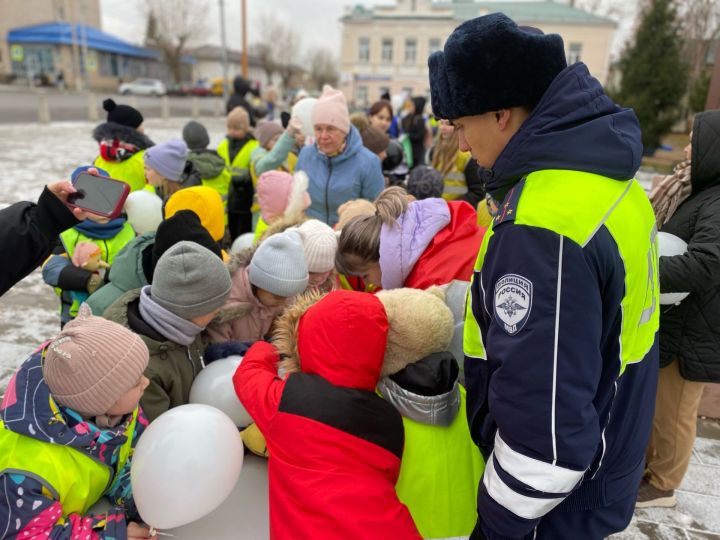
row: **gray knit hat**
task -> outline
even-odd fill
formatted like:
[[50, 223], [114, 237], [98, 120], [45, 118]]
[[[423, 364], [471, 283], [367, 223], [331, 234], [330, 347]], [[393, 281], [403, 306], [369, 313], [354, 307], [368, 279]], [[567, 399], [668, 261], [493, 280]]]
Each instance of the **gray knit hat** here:
[[184, 140], [180, 139], [176, 139], [167, 141], [147, 149], [144, 154], [144, 161], [147, 166], [155, 170], [168, 180], [175, 182], [179, 182], [185, 167], [188, 152], [188, 148]]
[[204, 125], [196, 121], [190, 121], [183, 127], [182, 135], [184, 140], [191, 151], [198, 150], [205, 150], [210, 143], [208, 131]]
[[228, 269], [218, 257], [208, 249], [190, 241], [181, 241], [170, 248], [161, 256], [156, 266], [151, 287], [151, 296], [155, 302], [176, 315], [187, 320], [206, 315], [223, 306], [229, 295], [232, 283]]
[[276, 295], [283, 297], [290, 297], [300, 294], [306, 289], [308, 282], [308, 270], [302, 241], [300, 235], [294, 231], [287, 231], [270, 236], [262, 242], [253, 256], [249, 266], [249, 278], [252, 285]]

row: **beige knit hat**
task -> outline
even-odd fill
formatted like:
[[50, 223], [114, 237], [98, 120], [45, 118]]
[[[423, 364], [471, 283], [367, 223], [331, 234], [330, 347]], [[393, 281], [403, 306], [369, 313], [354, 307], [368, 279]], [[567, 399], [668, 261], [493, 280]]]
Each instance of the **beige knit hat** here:
[[77, 318], [67, 324], [48, 346], [43, 366], [44, 378], [56, 402], [87, 416], [97, 416], [105, 414], [121, 396], [136, 386], [147, 366], [149, 357], [148, 348], [140, 337], [125, 327], [100, 317], [94, 317], [84, 304]]
[[227, 125], [232, 126], [236, 128], [246, 130], [246, 131], [250, 129], [250, 120], [248, 112], [246, 109], [240, 106], [236, 106], [228, 113], [227, 118]]
[[301, 224], [297, 229], [302, 238], [305, 255], [308, 267], [308, 272], [319, 273], [327, 272], [333, 269], [338, 243], [337, 236], [331, 227], [320, 221], [315, 219], [311, 219]]
[[443, 290], [438, 287], [432, 287], [426, 290], [403, 288], [379, 291], [376, 295], [383, 305], [387, 314], [389, 325], [388, 339], [382, 372], [382, 376], [391, 375], [420, 360], [431, 354], [448, 350], [453, 333], [453, 314], [444, 301], [445, 296]]

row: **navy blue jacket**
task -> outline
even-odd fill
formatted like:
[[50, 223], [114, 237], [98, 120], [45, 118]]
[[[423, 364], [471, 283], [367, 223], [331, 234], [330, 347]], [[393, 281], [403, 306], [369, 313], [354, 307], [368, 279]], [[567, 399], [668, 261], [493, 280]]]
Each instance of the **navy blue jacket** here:
[[[562, 70], [534, 110], [497, 159], [486, 188], [496, 197], [508, 195], [504, 215], [496, 219], [481, 273], [476, 273], [471, 291], [473, 315], [480, 327], [487, 359], [465, 358], [465, 371], [471, 434], [489, 461], [478, 495], [479, 528], [488, 539], [533, 538], [535, 527], [553, 512], [606, 508], [633, 494], [639, 486], [653, 413], [658, 366], [657, 339], [642, 363], [630, 364], [620, 378], [620, 337], [625, 280], [624, 265], [610, 232], [602, 225], [584, 247], [548, 229], [516, 224], [510, 211], [518, 203], [522, 177], [534, 171], [556, 169], [590, 172], [627, 183], [638, 169], [642, 150], [639, 125], [633, 111], [616, 107], [582, 63]], [[531, 283], [532, 308], [527, 319], [507, 332], [497, 318], [496, 284], [509, 274], [519, 274]], [[505, 468], [491, 458], [502, 453]], [[551, 486], [543, 492], [533, 485]]]

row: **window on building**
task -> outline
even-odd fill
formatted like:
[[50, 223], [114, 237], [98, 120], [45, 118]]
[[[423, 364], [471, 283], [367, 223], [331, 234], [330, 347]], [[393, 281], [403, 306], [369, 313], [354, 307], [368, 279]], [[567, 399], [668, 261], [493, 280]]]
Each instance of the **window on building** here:
[[417, 40], [413, 38], [410, 38], [405, 40], [405, 64], [415, 64], [417, 56]]
[[358, 47], [358, 61], [361, 63], [368, 63], [370, 58], [370, 42], [369, 38], [359, 38]]
[[414, 12], [416, 11], [417, 5], [417, 1], [415, 0], [411, 0], [411, 11]]
[[385, 38], [382, 40], [381, 55], [381, 59], [383, 63], [392, 63], [393, 57], [393, 42], [392, 38]]
[[570, 65], [580, 61], [581, 59], [582, 47], [582, 43], [570, 43], [568, 51], [567, 60], [568, 65]]
[[381, 96], [385, 94], [390, 94], [390, 88], [386, 86], [383, 86], [379, 87], [379, 93], [378, 91], [379, 96]]
[[356, 94], [356, 105], [364, 107], [368, 105], [368, 87], [363, 85], [357, 87]]
[[429, 39], [428, 48], [428, 53], [429, 55], [440, 50], [441, 46], [440, 45], [440, 39], [438, 38], [431, 38]]

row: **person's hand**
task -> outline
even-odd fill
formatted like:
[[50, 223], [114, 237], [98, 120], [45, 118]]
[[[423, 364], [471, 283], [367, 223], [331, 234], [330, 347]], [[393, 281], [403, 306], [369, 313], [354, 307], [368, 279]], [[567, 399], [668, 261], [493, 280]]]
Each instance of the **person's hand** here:
[[[47, 185], [47, 189], [63, 202], [67, 205], [69, 195], [78, 192], [70, 181], [66, 180], [62, 180]], [[104, 219], [103, 217], [86, 211], [79, 208], [69, 208], [75, 217], [80, 221], [87, 219], [95, 220], [96, 219]], [[89, 168], [87, 173], [94, 174], [98, 174], [97, 168]]]
[[150, 535], [150, 529], [146, 527], [140, 525], [134, 522], [129, 522], [127, 528], [127, 534], [128, 540], [135, 540], [146, 539], [157, 540], [157, 535]]
[[299, 117], [293, 116], [288, 123], [287, 130], [290, 135], [294, 137], [301, 133], [303, 125]]
[[88, 279], [86, 285], [87, 292], [90, 294], [94, 293], [98, 289], [102, 283], [102, 279], [98, 273], [92, 273]]

